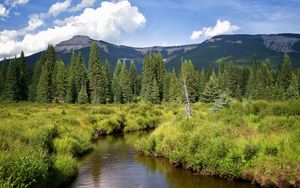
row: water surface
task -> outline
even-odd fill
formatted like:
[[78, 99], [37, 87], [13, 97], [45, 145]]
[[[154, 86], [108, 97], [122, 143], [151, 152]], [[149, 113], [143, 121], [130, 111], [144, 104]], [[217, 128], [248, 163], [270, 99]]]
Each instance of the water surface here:
[[253, 188], [256, 186], [245, 183], [239, 182], [231, 182], [216, 178], [198, 175], [195, 174], [183, 169], [174, 168], [167, 160], [148, 157], [138, 154], [134, 147], [134, 143], [140, 138], [149, 134], [144, 132], [140, 132], [138, 133], [133, 133], [120, 136], [108, 136], [98, 141], [96, 148], [93, 152], [84, 157], [81, 161], [78, 177], [71, 183], [70, 188], [191, 188]]

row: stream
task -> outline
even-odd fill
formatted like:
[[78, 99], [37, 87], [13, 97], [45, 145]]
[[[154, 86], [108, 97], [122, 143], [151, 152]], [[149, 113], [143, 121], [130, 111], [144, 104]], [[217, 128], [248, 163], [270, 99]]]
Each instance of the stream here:
[[252, 188], [257, 187], [248, 183], [232, 181], [228, 181], [213, 177], [197, 175], [189, 171], [179, 168], [175, 168], [165, 159], [148, 157], [140, 154], [135, 150], [134, 145], [135, 141], [150, 133], [144, 132], [136, 132], [123, 135], [113, 136], [107, 136], [99, 140], [95, 145], [95, 150], [81, 159], [80, 162], [80, 166], [77, 178], [70, 183], [69, 188]]

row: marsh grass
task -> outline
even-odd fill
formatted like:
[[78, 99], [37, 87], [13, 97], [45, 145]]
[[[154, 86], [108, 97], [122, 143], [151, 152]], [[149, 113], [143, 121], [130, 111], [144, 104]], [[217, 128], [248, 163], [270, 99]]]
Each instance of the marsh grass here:
[[94, 149], [92, 141], [99, 136], [94, 134], [96, 129], [100, 128], [104, 130], [106, 134], [111, 134], [153, 128], [163, 121], [166, 107], [157, 106], [144, 103], [121, 105], [114, 104], [108, 105], [78, 105], [74, 104], [68, 105], [46, 104], [39, 104], [26, 102], [22, 103], [0, 103], [0, 187], [43, 187], [47, 186], [56, 187], [67, 181], [76, 174], [77, 166], [77, 157]]
[[300, 186], [300, 101], [270, 102], [264, 101], [234, 102], [234, 100], [228, 108], [215, 113], [210, 112], [212, 105], [199, 103], [193, 104], [193, 117], [188, 120], [179, 108], [171, 109], [176, 112], [173, 117], [162, 123], [151, 135], [139, 141], [137, 145], [137, 149], [148, 155], [157, 156], [162, 156], [169, 159], [173, 163], [204, 174], [216, 175], [222, 177], [232, 179], [245, 179], [259, 184], [265, 186], [275, 186], [279, 187], [288, 186]]

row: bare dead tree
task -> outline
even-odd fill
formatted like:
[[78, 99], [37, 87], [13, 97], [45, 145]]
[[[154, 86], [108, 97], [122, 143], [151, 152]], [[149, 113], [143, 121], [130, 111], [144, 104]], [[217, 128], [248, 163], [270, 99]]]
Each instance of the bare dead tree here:
[[187, 117], [190, 118], [192, 117], [192, 111], [189, 98], [188, 91], [186, 83], [186, 78], [184, 75], [183, 80], [183, 86], [185, 98], [185, 109]]

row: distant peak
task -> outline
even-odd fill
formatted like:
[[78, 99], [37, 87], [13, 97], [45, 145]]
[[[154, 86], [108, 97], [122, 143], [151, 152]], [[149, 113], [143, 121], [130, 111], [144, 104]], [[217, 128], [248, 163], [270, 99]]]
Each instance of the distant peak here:
[[82, 35], [76, 35], [71, 38], [73, 39], [86, 39], [91, 40], [88, 36]]

